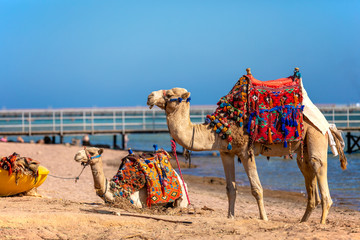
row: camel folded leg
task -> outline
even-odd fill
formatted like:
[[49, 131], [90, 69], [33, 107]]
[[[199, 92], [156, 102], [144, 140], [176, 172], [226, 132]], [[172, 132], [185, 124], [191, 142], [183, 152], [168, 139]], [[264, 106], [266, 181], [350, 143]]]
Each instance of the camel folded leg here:
[[234, 218], [234, 212], [236, 196], [237, 193], [236, 188], [235, 173], [234, 156], [233, 154], [222, 152], [220, 152], [220, 154], [222, 161], [226, 179], [226, 187], [228, 199], [228, 218]]
[[267, 221], [268, 220], [264, 205], [263, 196], [263, 190], [258, 174], [254, 155], [250, 156], [246, 154], [246, 156], [241, 156], [240, 158], [244, 167], [246, 173], [247, 173], [251, 187], [251, 191], [257, 202], [259, 210], [260, 215], [260, 219]]

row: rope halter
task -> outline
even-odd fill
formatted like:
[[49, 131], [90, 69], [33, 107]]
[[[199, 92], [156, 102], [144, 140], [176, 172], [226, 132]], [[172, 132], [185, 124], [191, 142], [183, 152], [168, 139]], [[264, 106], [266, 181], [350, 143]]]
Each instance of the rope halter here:
[[167, 98], [166, 93], [165, 89], [164, 91], [163, 89], [163, 96], [165, 100], [165, 110], [167, 106], [168, 101], [169, 102], [176, 102], [180, 103], [184, 101], [187, 103], [191, 101], [191, 97], [184, 99], [180, 97], [176, 98]]
[[86, 166], [90, 164], [92, 160], [97, 158], [101, 157], [101, 154], [95, 156], [91, 156], [91, 155], [87, 149], [85, 145], [84, 148], [85, 154], [87, 158], [87, 162], [83, 163], [85, 162], [80, 163], [84, 166]]

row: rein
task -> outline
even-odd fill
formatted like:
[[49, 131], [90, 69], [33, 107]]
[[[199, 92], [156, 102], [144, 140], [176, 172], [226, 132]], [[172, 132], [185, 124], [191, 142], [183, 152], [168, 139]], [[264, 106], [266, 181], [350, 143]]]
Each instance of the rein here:
[[189, 205], [190, 206], [191, 204], [188, 194], [185, 182], [184, 182], [180, 166], [177, 155], [176, 150], [176, 144], [174, 140], [171, 140], [171, 145], [173, 153], [173, 155], [174, 155], [177, 162], [178, 167], [180, 176], [183, 184], [186, 195]]
[[[63, 177], [50, 174], [47, 175], [56, 178], [69, 180], [72, 179], [76, 180], [75, 181], [76, 184], [82, 174], [85, 168], [89, 165], [90, 165], [91, 161], [92, 160], [101, 157], [101, 155], [100, 154], [96, 156], [91, 156], [87, 150], [85, 146], [84, 147], [85, 155], [87, 156], [87, 160], [88, 160], [86, 163], [82, 162], [81, 164], [83, 167], [80, 173], [77, 177]], [[104, 195], [106, 192], [105, 190], [105, 192]], [[106, 187], [107, 189], [107, 186]]]
[[[188, 160], [189, 160], [189, 168], [191, 168], [191, 156], [192, 150], [187, 149], [185, 148], [186, 150], [184, 154], [185, 159]], [[190, 149], [194, 149], [193, 148], [195, 133], [195, 126], [193, 126], [192, 137], [190, 144]]]

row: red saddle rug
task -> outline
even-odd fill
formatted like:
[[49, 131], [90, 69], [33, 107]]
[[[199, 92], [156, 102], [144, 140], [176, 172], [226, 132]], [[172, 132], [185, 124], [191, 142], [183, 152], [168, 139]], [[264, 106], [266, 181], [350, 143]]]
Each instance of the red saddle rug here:
[[284, 147], [287, 147], [289, 142], [300, 140], [303, 124], [303, 115], [302, 94], [300, 82], [300, 74], [296, 71], [294, 76], [270, 81], [260, 81], [254, 78], [251, 74], [242, 76], [239, 80], [228, 94], [220, 99], [218, 103], [218, 107], [212, 115], [208, 115], [205, 121], [212, 127], [214, 131], [229, 142], [228, 149], [232, 149], [231, 142], [232, 140], [230, 128], [230, 124], [238, 124], [241, 128], [245, 122], [245, 127], [250, 137], [250, 145], [254, 142], [258, 142], [270, 144], [275, 143], [284, 143]]
[[170, 155], [164, 150], [159, 150], [155, 153], [149, 153], [138, 156], [131, 154], [121, 160], [122, 162], [117, 173], [110, 182], [110, 186], [115, 196], [119, 197], [119, 196], [127, 198], [132, 203], [130, 195], [144, 187], [146, 187], [148, 192], [147, 205], [149, 207], [153, 204], [173, 202], [182, 196], [181, 186], [179, 182], [176, 174], [170, 163]]
[[20, 155], [14, 152], [13, 154], [7, 157], [4, 157], [0, 158], [0, 168], [7, 170], [9, 175], [15, 173], [16, 175], [15, 181], [17, 182], [21, 175], [30, 175], [34, 177], [35, 178], [35, 182], [37, 181], [38, 173], [38, 168], [41, 164], [37, 161], [27, 157], [20, 157]]

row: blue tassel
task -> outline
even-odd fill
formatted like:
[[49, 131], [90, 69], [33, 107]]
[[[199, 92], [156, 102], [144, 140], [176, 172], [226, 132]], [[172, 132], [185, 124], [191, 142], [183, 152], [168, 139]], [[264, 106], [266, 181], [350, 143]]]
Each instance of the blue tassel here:
[[178, 98], [178, 102], [182, 102], [183, 99], [180, 97]]
[[133, 155], [134, 154], [131, 148], [129, 148], [128, 151], [130, 155]]
[[286, 127], [284, 132], [285, 138], [289, 133], [289, 132], [287, 128]]
[[287, 141], [284, 141], [284, 148], [287, 148], [288, 146]]
[[295, 137], [298, 138], [299, 136], [299, 134], [297, 130], [295, 132]]
[[221, 131], [221, 129], [217, 129], [216, 132], [216, 133], [220, 133]]
[[156, 144], [154, 144], [153, 147], [155, 151], [158, 151], [158, 145]]
[[286, 127], [285, 129], [285, 123], [283, 123], [281, 128], [283, 132], [284, 130], [285, 132]]
[[232, 146], [230, 142], [227, 147], [228, 150], [232, 150]]
[[187, 98], [186, 102], [190, 102], [191, 101], [191, 97]]
[[224, 103], [221, 103], [220, 106], [222, 109], [224, 107]]
[[210, 124], [211, 120], [208, 118], [206, 118], [205, 121], [206, 124]]
[[247, 126], [247, 132], [250, 133], [251, 123], [250, 119]]

